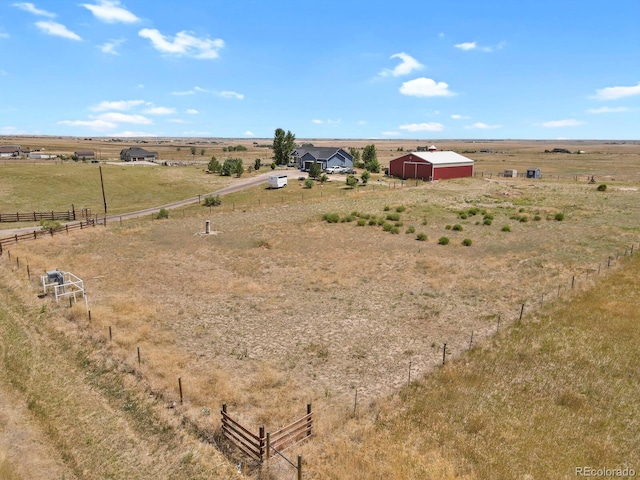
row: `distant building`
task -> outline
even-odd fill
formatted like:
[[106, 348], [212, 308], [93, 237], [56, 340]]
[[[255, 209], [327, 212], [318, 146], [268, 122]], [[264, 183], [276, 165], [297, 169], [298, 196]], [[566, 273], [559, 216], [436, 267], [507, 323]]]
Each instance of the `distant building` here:
[[16, 158], [22, 156], [22, 150], [20, 146], [16, 145], [8, 145], [4, 146], [0, 146], [0, 158]]
[[135, 161], [150, 161], [152, 162], [157, 160], [158, 156], [158, 152], [151, 152], [141, 148], [137, 147], [132, 147], [121, 150], [120, 155], [121, 160], [126, 162]]
[[432, 145], [427, 152], [412, 152], [390, 161], [389, 171], [389, 175], [406, 179], [438, 180], [469, 177], [473, 176], [474, 168], [474, 161], [464, 156], [452, 151], [437, 151], [436, 147]]
[[78, 159], [83, 160], [90, 160], [95, 158], [95, 153], [94, 151], [84, 150], [80, 150], [82, 151], [78, 151], [74, 152], [74, 154]]
[[528, 168], [526, 174], [526, 178], [540, 179], [541, 177], [541, 172], [539, 168]]

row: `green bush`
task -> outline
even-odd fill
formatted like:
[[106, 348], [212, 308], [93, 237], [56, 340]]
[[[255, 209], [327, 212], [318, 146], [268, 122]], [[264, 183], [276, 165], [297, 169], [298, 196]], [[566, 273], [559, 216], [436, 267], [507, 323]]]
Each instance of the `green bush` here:
[[453, 231], [462, 231], [463, 229], [462, 225], [458, 224], [454, 224], [452, 228]]
[[353, 222], [355, 219], [355, 217], [351, 215], [347, 215], [340, 221], [344, 222], [348, 222], [346, 223]]
[[597, 187], [597, 191], [599, 191], [603, 192], [607, 190], [607, 185], [605, 184], [601, 184]]
[[355, 176], [351, 175], [348, 175], [346, 179], [346, 185], [352, 188], [356, 187], [358, 183], [358, 181]]
[[254, 168], [257, 172], [260, 169], [261, 165], [261, 161], [258, 157], [254, 162]]
[[308, 189], [311, 189], [313, 186], [314, 181], [310, 178], [306, 178], [304, 182], [304, 187]]
[[483, 222], [484, 225], [490, 225], [492, 224], [492, 220], [489, 218], [485, 218]]
[[501, 231], [506, 232], [511, 232], [511, 229], [509, 225], [504, 225], [501, 230]]
[[272, 162], [270, 166], [271, 169], [274, 170], [275, 170], [276, 166], [276, 163], [274, 162]]
[[472, 216], [473, 216], [479, 213], [481, 211], [477, 208], [475, 207], [468, 209], [468, 214]]
[[169, 217], [169, 213], [167, 209], [163, 208], [161, 208], [159, 212], [157, 214], [155, 218], [158, 219], [168, 219]]
[[389, 232], [393, 227], [393, 225], [391, 223], [385, 222], [384, 223], [382, 226], [384, 231]]
[[416, 240], [421, 241], [426, 241], [427, 239], [427, 235], [424, 233], [420, 233], [416, 236]]
[[560, 212], [558, 214], [557, 212], [554, 218], [557, 221], [563, 221], [564, 219], [564, 213]]
[[221, 199], [219, 195], [214, 196], [210, 195], [211, 196], [206, 196], [204, 199], [204, 206], [206, 207], [217, 206], [221, 205]]
[[493, 220], [494, 218], [495, 217], [491, 214], [486, 213], [485, 215], [484, 213], [484, 219], [488, 219]]
[[534, 221], [539, 221], [541, 220], [541, 216], [539, 215], [535, 215], [534, 217]]
[[459, 218], [463, 219], [463, 220], [468, 218], [466, 213], [461, 213], [459, 216]]
[[401, 213], [405, 211], [406, 209], [406, 207], [404, 206], [399, 206], [395, 208], [396, 212]]
[[389, 211], [390, 209], [390, 207], [389, 206], [385, 206], [383, 210], [385, 211]]
[[415, 227], [413, 226], [409, 226], [406, 231], [407, 234], [411, 234], [415, 233]]
[[391, 228], [390, 233], [395, 234], [399, 234], [399, 228], [396, 226], [395, 226]]
[[397, 221], [400, 219], [400, 215], [397, 213], [391, 213], [386, 215], [386, 219], [392, 221]]
[[447, 230], [451, 230], [452, 228], [452, 226], [450, 225], [446, 225], [445, 228]]
[[448, 238], [443, 236], [444, 237], [440, 237], [438, 241], [438, 244], [443, 245], [447, 245], [449, 244], [449, 240]]
[[361, 178], [363, 185], [366, 185], [368, 182], [370, 178], [370, 172], [365, 170], [361, 175]]
[[472, 240], [467, 238], [466, 238], [462, 241], [462, 245], [467, 246], [471, 246], [472, 244]]
[[372, 226], [376, 226], [377, 224], [377, 220], [375, 219], [370, 219], [368, 223], [368, 225]]
[[324, 213], [323, 218], [326, 222], [331, 223], [337, 223], [341, 220], [339, 214], [335, 213]]
[[518, 220], [523, 223], [524, 223], [528, 222], [529, 218], [528, 216], [524, 215], [520, 216], [519, 216]]
[[366, 220], [362, 219], [358, 219], [357, 224], [357, 226], [365, 226], [366, 224]]
[[397, 227], [401, 227], [405, 224], [402, 223], [404, 222], [398, 221], [394, 223], [394, 226]]
[[382, 225], [385, 223], [386, 223], [385, 220], [386, 219], [380, 218], [376, 220], [377, 225], [381, 226]]

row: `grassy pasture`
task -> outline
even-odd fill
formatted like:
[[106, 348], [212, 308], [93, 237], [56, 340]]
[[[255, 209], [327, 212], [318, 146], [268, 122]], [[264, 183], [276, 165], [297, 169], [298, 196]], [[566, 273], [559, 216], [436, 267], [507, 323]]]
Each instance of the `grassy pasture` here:
[[[513, 471], [536, 478], [568, 477], [571, 462], [586, 458], [600, 465], [636, 461], [638, 438], [626, 435], [612, 405], [628, 405], [637, 389], [637, 377], [625, 376], [635, 356], [625, 357], [638, 340], [633, 334], [599, 361], [588, 361], [601, 350], [592, 329], [611, 313], [604, 311], [590, 323], [581, 322], [584, 315], [602, 303], [594, 294], [596, 286], [612, 292], [609, 305], [624, 318], [635, 310], [617, 310], [631, 287], [622, 287], [633, 277], [608, 275], [607, 257], [638, 242], [640, 219], [637, 183], [617, 180], [603, 193], [584, 181], [477, 178], [399, 187], [380, 182], [354, 191], [337, 182], [308, 190], [293, 182], [285, 190], [269, 191], [261, 187], [224, 197], [221, 208], [190, 207], [162, 222], [143, 219], [92, 231], [12, 246], [12, 257], [28, 258], [33, 271], [61, 267], [87, 280], [93, 319], [90, 325], [80, 307], [54, 309], [50, 321], [71, 338], [104, 342], [108, 325], [114, 327], [114, 342], [94, 353], [136, 365], [135, 348], [141, 346], [143, 365], [131, 367], [168, 401], [177, 400], [176, 378], [183, 377], [188, 402], [176, 411], [208, 432], [219, 427], [215, 412], [225, 400], [234, 414], [254, 430], [262, 423], [273, 429], [294, 419], [311, 400], [318, 415], [317, 437], [301, 448], [312, 478], [506, 478]], [[586, 417], [595, 419], [598, 434], [613, 439], [590, 456], [598, 441], [580, 441], [590, 427]], [[399, 233], [395, 235], [369, 223], [399, 212]], [[633, 316], [611, 324], [611, 336], [627, 331]], [[328, 211], [355, 220], [329, 224], [321, 219]], [[447, 343], [453, 365], [441, 370], [442, 344]], [[613, 371], [623, 379], [613, 386], [602, 382], [602, 373]], [[526, 306], [525, 325], [504, 331], [515, 322], [523, 302]], [[271, 478], [285, 478], [286, 466], [274, 464]], [[427, 377], [404, 390], [410, 361], [413, 379]], [[541, 466], [522, 461], [534, 447]], [[493, 216], [491, 225], [484, 225], [482, 213], [468, 214], [473, 207]], [[214, 235], [203, 237], [204, 219], [211, 219]], [[570, 444], [575, 447], [558, 461], [553, 455]], [[497, 315], [502, 315], [503, 333], [494, 337]], [[562, 438], [561, 431], [577, 424], [578, 433]], [[467, 353], [470, 333], [480, 346]], [[500, 455], [507, 442], [519, 453]], [[358, 413], [353, 415], [354, 390], [358, 389]], [[450, 245], [437, 245], [439, 237], [447, 235]], [[564, 299], [580, 298], [562, 311]], [[626, 414], [637, 422], [637, 411], [630, 407]], [[474, 240], [470, 248], [460, 245], [464, 237]], [[418, 232], [427, 235], [424, 243], [416, 240]], [[565, 213], [564, 221], [555, 221], [556, 213]], [[572, 275], [577, 277], [576, 289], [571, 289]], [[462, 231], [445, 228], [460, 223]], [[553, 410], [547, 421], [541, 413]], [[394, 457], [387, 451], [406, 451]]]

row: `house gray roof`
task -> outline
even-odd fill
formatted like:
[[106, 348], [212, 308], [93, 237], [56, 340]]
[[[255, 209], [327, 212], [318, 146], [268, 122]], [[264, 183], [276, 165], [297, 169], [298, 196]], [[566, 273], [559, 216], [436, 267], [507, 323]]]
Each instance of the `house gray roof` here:
[[351, 155], [346, 151], [340, 147], [301, 147], [303, 148], [298, 148], [293, 151], [291, 155], [298, 157], [302, 157], [308, 153], [313, 156], [317, 160], [326, 160], [330, 158], [339, 151], [342, 151], [348, 158], [352, 159]]
[[129, 147], [131, 148], [124, 149], [121, 151], [121, 155], [126, 154], [127, 154], [132, 157], [157, 156], [157, 152], [151, 152], [139, 147]]

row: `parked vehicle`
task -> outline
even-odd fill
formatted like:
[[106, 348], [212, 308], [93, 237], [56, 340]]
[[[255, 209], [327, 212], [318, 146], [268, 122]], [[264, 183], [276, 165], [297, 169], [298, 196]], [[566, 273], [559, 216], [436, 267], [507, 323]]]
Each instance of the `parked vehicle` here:
[[339, 173], [343, 173], [342, 168], [344, 167], [336, 166], [332, 166], [325, 169], [325, 173], [330, 174]]
[[285, 187], [286, 187], [288, 183], [287, 184], [288, 179], [287, 175], [270, 175], [268, 178], [268, 184], [269, 188], [274, 189]]

